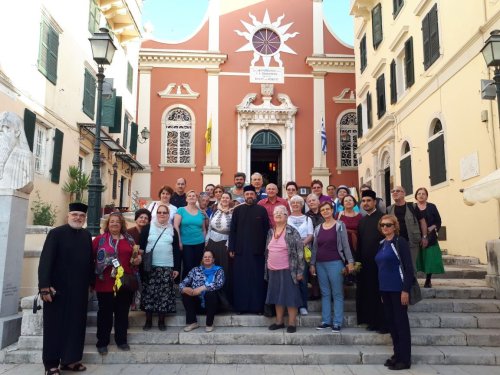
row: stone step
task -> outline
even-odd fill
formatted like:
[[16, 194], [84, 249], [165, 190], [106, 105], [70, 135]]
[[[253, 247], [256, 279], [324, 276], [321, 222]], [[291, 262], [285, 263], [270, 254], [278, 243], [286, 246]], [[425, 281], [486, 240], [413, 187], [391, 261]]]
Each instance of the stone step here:
[[[500, 328], [500, 314], [496, 313], [445, 313], [409, 312], [410, 324], [412, 328]], [[215, 317], [215, 325], [218, 327], [267, 327], [274, 322], [274, 318], [270, 318], [259, 315], [248, 315], [220, 314]], [[297, 326], [308, 327], [316, 327], [321, 321], [321, 313], [317, 312], [312, 312], [305, 316], [298, 316]], [[129, 315], [129, 327], [137, 327], [141, 328], [145, 322], [145, 313], [133, 311]], [[167, 327], [185, 327], [185, 316], [181, 314], [166, 316], [166, 323]], [[353, 328], [357, 326], [356, 312], [346, 312], [344, 318], [344, 326]], [[89, 327], [96, 326], [97, 316], [96, 312], [90, 312], [88, 316], [87, 324]], [[202, 323], [206, 317], [199, 315], [197, 320]], [[155, 327], [157, 323], [156, 318], [153, 321]]]
[[[102, 356], [98, 354], [95, 346], [86, 345], [84, 349], [83, 363], [90, 364], [227, 364], [300, 364], [307, 365], [340, 364], [346, 365], [359, 364], [382, 364], [392, 353], [392, 346], [373, 345], [369, 346], [361, 345], [345, 346], [341, 345], [313, 346], [240, 345], [236, 346], [224, 345], [131, 345], [131, 352], [120, 351], [116, 346], [110, 344], [108, 355]], [[412, 360], [413, 364], [446, 365], [500, 365], [500, 348], [494, 347], [448, 346], [432, 346], [417, 345], [412, 347]], [[41, 351], [35, 351], [14, 349], [5, 353], [5, 363], [41, 363]]]
[[442, 255], [443, 264], [446, 265], [466, 266], [469, 265], [479, 265], [480, 263], [479, 258], [475, 257], [468, 256], [448, 255]]
[[[232, 346], [247, 345], [278, 345], [297, 345], [301, 346], [320, 345], [391, 345], [390, 334], [380, 334], [368, 331], [363, 328], [345, 328], [338, 334], [333, 333], [330, 329], [319, 331], [310, 327], [298, 327], [296, 333], [290, 334], [283, 330], [271, 331], [264, 327], [216, 327], [212, 333], [206, 333], [203, 326], [191, 332], [184, 332], [182, 327], [168, 327], [164, 333], [156, 329], [146, 332], [138, 327], [133, 327], [128, 330], [128, 343], [135, 345], [173, 345], [178, 344], [183, 347], [193, 345], [228, 345]], [[411, 332], [413, 345], [437, 346], [441, 345], [456, 346], [481, 346], [500, 347], [500, 329], [454, 328], [413, 328]], [[42, 336], [21, 336], [18, 343], [18, 349], [42, 349]], [[96, 327], [87, 328], [86, 343], [91, 345], [96, 343]]]
[[[484, 279], [486, 275], [486, 265], [477, 264], [479, 265], [445, 265], [445, 274], [433, 274], [432, 278], [435, 279]], [[425, 278], [425, 274], [420, 272], [417, 274], [418, 278]]]

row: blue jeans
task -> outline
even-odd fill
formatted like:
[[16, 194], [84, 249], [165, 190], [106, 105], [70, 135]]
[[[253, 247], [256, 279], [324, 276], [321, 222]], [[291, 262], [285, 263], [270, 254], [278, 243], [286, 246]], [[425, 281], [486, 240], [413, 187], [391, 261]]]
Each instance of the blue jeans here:
[[343, 277], [342, 272], [344, 266], [342, 260], [337, 261], [319, 262], [316, 264], [316, 268], [322, 299], [322, 323], [332, 324], [331, 313], [332, 309], [331, 305], [332, 297], [334, 302], [334, 315], [333, 324], [336, 325], [342, 326], [344, 313]]

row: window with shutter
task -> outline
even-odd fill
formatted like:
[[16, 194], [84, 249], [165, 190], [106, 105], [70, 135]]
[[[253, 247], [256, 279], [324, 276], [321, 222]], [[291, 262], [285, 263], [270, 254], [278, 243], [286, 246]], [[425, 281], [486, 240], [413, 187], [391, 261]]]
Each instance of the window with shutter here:
[[413, 194], [412, 170], [410, 148], [408, 142], [405, 142], [403, 149], [403, 154], [400, 161], [401, 185], [406, 189], [406, 195], [410, 195]]
[[57, 65], [58, 57], [59, 35], [56, 30], [52, 27], [46, 19], [42, 19], [41, 23], [38, 64], [38, 69], [49, 81], [55, 85], [57, 81]]
[[385, 85], [385, 78], [383, 73], [382, 75], [377, 78], [376, 86], [377, 96], [377, 116], [379, 120], [385, 113], [386, 111]]
[[392, 60], [390, 67], [390, 86], [391, 104], [393, 104], [397, 102], [397, 87], [396, 68], [396, 64], [395, 60]]
[[45, 160], [47, 137], [47, 130], [45, 127], [38, 125], [35, 126], [35, 131], [34, 148], [33, 152], [34, 160], [35, 172], [40, 173], [38, 174], [43, 174], [45, 170]]
[[127, 88], [130, 93], [132, 93], [133, 87], [133, 69], [130, 63], [128, 63], [127, 68]]
[[113, 126], [109, 126], [109, 132], [112, 133], [121, 133], [121, 129], [122, 109], [122, 97], [120, 96], [116, 96], [115, 101], [114, 109]]
[[130, 121], [127, 115], [125, 113], [124, 118], [124, 124], [123, 141], [122, 145], [125, 149], [129, 148], [128, 141], [128, 129]]
[[440, 54], [439, 49], [439, 29], [438, 25], [437, 4], [435, 4], [431, 10], [425, 16], [422, 23], [423, 42], [424, 56], [424, 69], [426, 70], [439, 58]]
[[405, 76], [406, 88], [407, 88], [411, 87], [414, 83], [415, 79], [414, 72], [414, 68], [413, 45], [413, 40], [411, 36], [405, 43], [405, 56], [404, 60], [405, 68]]
[[35, 132], [36, 114], [26, 108], [24, 111], [24, 128], [27, 140], [28, 143], [31, 151], [33, 151]]
[[357, 117], [356, 119], [358, 131], [358, 138], [361, 138], [363, 135], [363, 130], [362, 111], [362, 106], [360, 103], [357, 107]]
[[85, 69], [84, 78], [84, 88], [83, 107], [82, 109], [84, 113], [92, 119], [94, 119], [95, 111], [96, 84], [96, 79], [92, 73], [87, 69]]
[[52, 167], [50, 171], [51, 173], [51, 181], [55, 183], [59, 184], [60, 179], [60, 175], [62, 156], [63, 143], [64, 133], [59, 130], [60, 129], [55, 129], [54, 144], [53, 152]]
[[367, 128], [370, 129], [372, 128], [372, 105], [371, 92], [370, 94], [368, 91], [366, 101], [367, 99]]
[[372, 10], [372, 28], [373, 46], [376, 50], [381, 43], [383, 39], [382, 18], [382, 14], [381, 5], [379, 2]]
[[446, 167], [445, 158], [444, 139], [444, 135], [442, 130], [442, 126], [441, 121], [437, 120], [434, 126], [433, 130], [432, 135], [429, 139], [428, 146], [429, 168], [430, 172], [430, 182], [431, 186], [441, 183], [446, 181]]
[[88, 27], [88, 31], [93, 34], [99, 30], [100, 15], [100, 11], [98, 6], [96, 0], [90, 0], [89, 3], [89, 16]]
[[131, 131], [130, 148], [129, 150], [131, 154], [137, 154], [137, 149], [138, 129], [138, 124], [137, 124], [134, 122], [132, 122], [131, 125]]
[[116, 109], [115, 111], [116, 101], [116, 90], [112, 89], [108, 95], [102, 95], [101, 120], [101, 125], [106, 126], [113, 129], [115, 122], [115, 117]]
[[360, 69], [361, 73], [364, 71], [367, 65], [367, 60], [366, 41], [366, 33], [362, 38], [360, 42]]
[[404, 4], [404, 0], [393, 0], [393, 17], [396, 18]]

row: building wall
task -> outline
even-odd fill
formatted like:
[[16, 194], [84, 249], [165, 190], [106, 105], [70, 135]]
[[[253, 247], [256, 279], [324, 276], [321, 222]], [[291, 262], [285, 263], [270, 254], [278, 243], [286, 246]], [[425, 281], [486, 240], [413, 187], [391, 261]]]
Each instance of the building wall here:
[[[494, 202], [472, 206], [465, 206], [460, 190], [469, 186], [498, 168], [499, 131], [496, 102], [480, 99], [480, 79], [491, 79], [491, 73], [485, 64], [480, 51], [491, 30], [500, 28], [500, 3], [487, 1], [470, 2], [462, 1], [437, 1], [406, 2], [398, 15], [393, 19], [393, 1], [353, 1], [351, 11], [355, 17], [355, 36], [357, 103], [362, 105], [366, 116], [366, 93], [371, 91], [373, 106], [373, 129], [367, 129], [365, 115], [363, 125], [364, 129], [359, 148], [360, 158], [359, 176], [365, 180], [369, 169], [374, 186], [382, 196], [384, 192], [381, 172], [383, 168], [382, 155], [386, 152], [390, 153], [391, 186], [401, 184], [400, 160], [403, 153], [404, 142], [409, 142], [411, 149], [413, 191], [425, 186], [429, 191], [429, 201], [437, 205], [447, 230], [447, 241], [441, 241], [441, 247], [453, 254], [476, 256], [485, 261], [484, 242], [492, 238], [498, 238], [500, 227], [499, 205]], [[413, 38], [415, 82], [409, 89], [399, 91], [397, 103], [390, 104], [390, 62], [404, 52], [404, 43], [409, 37]], [[431, 186], [428, 145], [434, 119], [439, 119], [443, 127], [446, 174], [446, 181]], [[437, 7], [439, 34], [439, 57], [428, 69], [424, 68], [422, 21], [436, 3]], [[383, 40], [376, 51], [373, 47], [371, 11], [378, 3], [382, 3]], [[377, 120], [376, 79], [381, 73], [385, 73], [386, 115]], [[477, 176], [463, 178], [462, 173], [467, 170], [462, 160], [477, 152]], [[360, 73], [360, 40], [366, 34], [367, 40], [367, 68]], [[481, 121], [482, 110], [489, 117], [485, 123]], [[407, 201], [414, 201], [413, 194], [407, 196]]]

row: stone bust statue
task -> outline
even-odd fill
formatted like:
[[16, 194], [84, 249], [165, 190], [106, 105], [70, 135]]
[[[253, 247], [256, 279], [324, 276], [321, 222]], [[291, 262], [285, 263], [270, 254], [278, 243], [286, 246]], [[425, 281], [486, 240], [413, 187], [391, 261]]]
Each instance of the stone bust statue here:
[[12, 189], [16, 189], [28, 194], [33, 190], [33, 176], [34, 164], [33, 155], [29, 147], [25, 133], [22, 119], [16, 114], [12, 112], [2, 112], [0, 115], [0, 188]]

